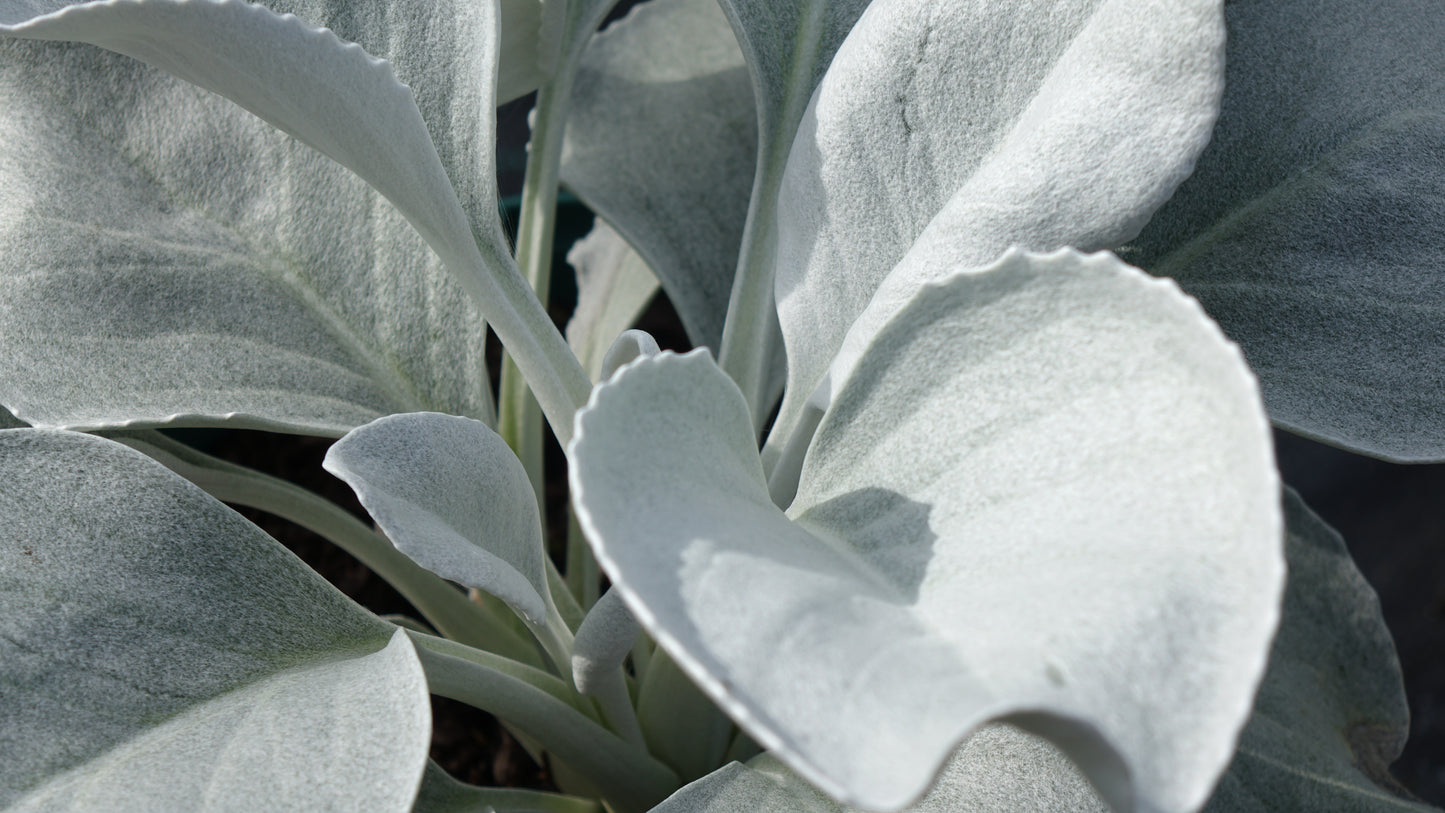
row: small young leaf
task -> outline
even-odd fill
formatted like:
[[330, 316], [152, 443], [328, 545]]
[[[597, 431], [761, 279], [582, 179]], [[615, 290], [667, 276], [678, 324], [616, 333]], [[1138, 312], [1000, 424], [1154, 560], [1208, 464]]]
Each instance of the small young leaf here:
[[592, 693], [592, 685], [600, 678], [622, 666], [642, 630], [617, 591], [608, 590], [589, 611], [578, 631], [574, 642], [573, 673], [576, 686], [583, 693]]
[[329, 448], [323, 466], [351, 486], [378, 526], [397, 548], [423, 567], [443, 577], [498, 597], [532, 625], [546, 626], [552, 601], [546, 578], [546, 564], [536, 499], [521, 463], [497, 433], [476, 420], [434, 413], [414, 413], [384, 417], [351, 432]]

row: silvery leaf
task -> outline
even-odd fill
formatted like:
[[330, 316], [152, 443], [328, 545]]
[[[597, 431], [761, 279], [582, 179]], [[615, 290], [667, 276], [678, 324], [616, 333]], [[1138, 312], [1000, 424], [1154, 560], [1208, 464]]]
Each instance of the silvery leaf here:
[[552, 604], [536, 498], [519, 460], [497, 433], [477, 420], [433, 413], [414, 413], [384, 417], [351, 432], [330, 447], [322, 466], [350, 485], [382, 531], [405, 555], [435, 574], [498, 597], [532, 625], [546, 625]]
[[[845, 37], [871, 0], [719, 0], [731, 23], [748, 65], [756, 99], [761, 132], [760, 148], [765, 153], [778, 150], [777, 159], [785, 153], [812, 94]], [[763, 172], [775, 171], [777, 167], [768, 167]]]
[[594, 38], [582, 56], [575, 81], [562, 158], [561, 180], [621, 233], [657, 275], [695, 345], [719, 346], [752, 182], [757, 145], [756, 122], [752, 93], [742, 55], [716, 0], [657, 0], [639, 6]]
[[1209, 813], [1263, 813], [1276, 810], [1427, 811], [1435, 809], [1410, 799], [1388, 770], [1404, 745], [1408, 729], [1408, 714], [1398, 660], [1375, 593], [1354, 564], [1339, 535], [1310, 510], [1294, 491], [1286, 489], [1284, 497], [1289, 575], [1280, 628], [1251, 719], [1241, 735], [1238, 752], [1205, 811]]
[[661, 351], [657, 343], [650, 334], [640, 330], [627, 330], [622, 333], [609, 349], [603, 360], [600, 374], [603, 380], [610, 378], [619, 369], [637, 358], [657, 356]]
[[588, 612], [577, 632], [572, 663], [575, 683], [579, 691], [588, 694], [594, 693], [592, 687], [622, 665], [642, 630], [617, 591], [608, 590]]
[[[502, 0], [499, 5], [499, 27], [501, 32], [500, 55], [497, 73], [496, 104], [499, 106], [533, 91], [548, 78], [555, 55], [547, 47], [549, 43], [543, 37], [544, 7], [542, 0]], [[417, 44], [430, 44], [431, 37], [416, 39]]]
[[[1105, 813], [1109, 810], [1069, 760], [1045, 740], [1006, 724], [992, 724], [979, 729], [958, 749], [926, 796], [907, 808], [907, 813]], [[652, 813], [730, 813], [743, 810], [759, 813], [858, 813], [857, 809], [839, 804], [812, 787], [770, 755], [764, 754], [744, 764], [733, 763], [681, 789], [659, 806]]]
[[602, 219], [598, 218], [591, 232], [572, 246], [566, 257], [577, 274], [578, 298], [577, 306], [567, 325], [566, 334], [569, 345], [593, 380], [600, 380], [605, 355], [617, 336], [634, 324], [658, 289], [658, 281], [641, 257]]
[[744, 54], [756, 99], [758, 126], [757, 165], [728, 312], [720, 358], [724, 367], [748, 395], [759, 432], [783, 391], [787, 367], [774, 299], [774, 263], [780, 222], [779, 195], [786, 160], [809, 99], [841, 43], [867, 5], [869, 0], [721, 0]]
[[[81, 428], [230, 421], [243, 426], [337, 435], [385, 413], [434, 409], [492, 419], [481, 346], [486, 327], [475, 309], [396, 210], [354, 175], [218, 97], [135, 62], [92, 47], [6, 40], [0, 77], [7, 103], [0, 117], [0, 230], [11, 249], [0, 267], [0, 359], [15, 374], [4, 377], [0, 400], [33, 423]], [[332, 40], [339, 57], [368, 66], [365, 56]], [[303, 27], [302, 38], [325, 44], [325, 36]], [[52, 18], [88, 20], [87, 13]]]
[[407, 636], [356, 606], [257, 528], [179, 477], [135, 451], [104, 439], [66, 432], [22, 429], [0, 432], [0, 675], [8, 698], [0, 707], [0, 802], [10, 810], [73, 810], [409, 809], [422, 773], [430, 737], [429, 698], [421, 669]]
[[[74, 3], [63, 0], [8, 0], [0, 9], [0, 35], [33, 39], [86, 42], [136, 58], [227, 98], [356, 172], [391, 201], [457, 274], [483, 262], [471, 232], [506, 247], [495, 211], [495, 187], [490, 178], [492, 159], [488, 148], [495, 66], [490, 56], [496, 45], [496, 6], [476, 4], [472, 36], [478, 46], [466, 69], [485, 93], [486, 105], [463, 105], [463, 138], [477, 123], [484, 137], [458, 169], [477, 202], [490, 210], [469, 223], [410, 89], [398, 81], [389, 63], [313, 23], [240, 0], [212, 0], [196, 3], [179, 0], [130, 0]], [[489, 171], [479, 177], [473, 174], [479, 167]]]
[[1420, 0], [1397, 0], [1365, 6], [1340, 0], [1316, 2], [1234, 2], [1227, 5], [1228, 39], [1226, 92], [1218, 127], [1194, 174], [1133, 245], [1128, 259], [1153, 273], [1175, 277], [1243, 347], [1261, 382], [1273, 421], [1287, 429], [1362, 453], [1400, 461], [1445, 460], [1445, 283], [1439, 259], [1445, 252], [1445, 23], [1437, 4]]
[[[1403, 742], [1408, 723], [1396, 656], [1375, 595], [1353, 563], [1339, 536], [1310, 511], [1292, 490], [1284, 490], [1289, 575], [1281, 624], [1253, 713], [1244, 730], [1236, 756], [1204, 809], [1208, 813], [1273, 813], [1280, 810], [1425, 811], [1433, 809], [1402, 796], [1387, 769]], [[1072, 765], [1044, 741], [1010, 726], [996, 724], [977, 731], [955, 754], [928, 795], [909, 810], [924, 813], [1085, 811], [1106, 809]], [[769, 813], [844, 813], [844, 808], [826, 798], [766, 754], [744, 765], [733, 764], [675, 793], [654, 813], [730, 813], [739, 809]]]
[[1068, 245], [1087, 251], [1115, 246], [1134, 236], [1189, 172], [1217, 114], [1223, 75], [1223, 23], [1220, 0], [1079, 0], [1000, 4], [983, 0], [875, 0], [847, 38], [816, 91], [788, 157], [779, 203], [776, 297], [788, 358], [788, 387], [768, 460], [794, 426], [850, 327], [877, 294], [899, 307], [927, 280], [993, 262], [1011, 245], [1044, 252]]
[[919, 798], [955, 745], [984, 723], [1000, 719], [1046, 737], [1078, 764], [1111, 803], [1157, 810], [1191, 810], [1201, 804], [1228, 761], [1262, 673], [1283, 583], [1279, 507], [1267, 423], [1244, 361], [1191, 299], [1109, 256], [1011, 254], [993, 267], [926, 286], [875, 335], [841, 382], [807, 452], [796, 499], [785, 514], [770, 499], [742, 394], [705, 354], [663, 355], [634, 362], [594, 391], [571, 448], [571, 481], [580, 521], [608, 574], [644, 627], [754, 739], [826, 793], [861, 808], [897, 810]]

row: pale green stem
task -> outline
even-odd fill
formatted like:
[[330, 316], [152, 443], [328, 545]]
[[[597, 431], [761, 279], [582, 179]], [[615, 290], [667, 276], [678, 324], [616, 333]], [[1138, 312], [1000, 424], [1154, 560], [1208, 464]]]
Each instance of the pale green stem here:
[[595, 557], [576, 517], [575, 509], [569, 504], [568, 511], [569, 522], [566, 555], [566, 575], [567, 583], [579, 606], [585, 611], [590, 609], [596, 602], [600, 594], [600, 586], [601, 574]]
[[764, 144], [759, 156], [760, 164], [754, 187], [718, 356], [719, 364], [742, 390], [752, 411], [755, 431], [760, 433], [770, 411], [768, 384], [771, 360], [779, 337], [773, 287], [776, 240], [776, 204], [787, 151]]
[[734, 724], [691, 680], [665, 651], [657, 648], [638, 687], [637, 713], [649, 750], [657, 754], [687, 782], [706, 775], [723, 764], [722, 758], [732, 740]]
[[549, 602], [546, 624], [529, 625], [537, 639], [553, 662], [556, 671], [569, 685], [573, 682], [571, 665], [574, 637], [572, 632], [553, 603]]
[[[532, 130], [522, 195], [516, 250], [517, 265], [539, 301], [545, 305], [549, 299], [560, 160], [566, 117], [570, 101], [572, 71], [562, 71], [539, 89], [533, 113]], [[545, 522], [545, 505], [542, 414], [511, 355], [503, 358], [499, 398], [499, 433], [518, 454], [537, 494]]]
[[580, 625], [585, 613], [577, 601], [567, 581], [558, 571], [555, 565], [548, 556], [546, 560], [546, 574], [548, 586], [558, 610], [569, 629], [574, 632]]
[[447, 640], [409, 632], [420, 657], [432, 693], [470, 704], [520, 728], [599, 790], [611, 808], [620, 813], [640, 813], [649, 810], [681, 784], [675, 773], [641, 748], [619, 737], [599, 723], [589, 708], [585, 710], [565, 697], [570, 688], [553, 676], [535, 670], [523, 671], [519, 665]]
[[624, 673], [620, 667], [595, 678], [589, 689], [609, 726], [626, 739], [640, 747], [645, 748], [646, 744]]
[[415, 607], [432, 627], [445, 635], [523, 663], [539, 664], [536, 649], [446, 581], [415, 564], [381, 535], [344, 510], [316, 494], [279, 478], [211, 457], [156, 432], [139, 432], [114, 436], [187, 479], [221, 501], [266, 511], [314, 532], [346, 551], [390, 584]]

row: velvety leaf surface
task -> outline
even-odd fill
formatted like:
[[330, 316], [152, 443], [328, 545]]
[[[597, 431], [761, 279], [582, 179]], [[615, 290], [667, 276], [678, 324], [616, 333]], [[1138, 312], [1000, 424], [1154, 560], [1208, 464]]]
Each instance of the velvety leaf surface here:
[[1201, 804], [1228, 761], [1264, 667], [1283, 580], [1277, 489], [1265, 419], [1244, 361], [1190, 299], [1108, 256], [1012, 254], [990, 269], [926, 287], [878, 333], [854, 364], [823, 417], [801, 473], [797, 498], [785, 515], [770, 501], [741, 394], [705, 354], [636, 361], [594, 392], [571, 449], [573, 492], [581, 521], [611, 579], [646, 629], [752, 736], [812, 782], [848, 804], [898, 810], [921, 795], [956, 743], [985, 722], [1001, 718], [1052, 739], [1118, 805], [1133, 797], [1142, 809], [1189, 810]]
[[551, 601], [536, 497], [520, 461], [496, 432], [476, 420], [434, 413], [414, 413], [385, 417], [352, 431], [329, 448], [322, 466], [351, 486], [378, 526], [400, 551], [433, 573], [500, 598], [532, 624], [546, 625]]
[[[909, 813], [1105, 813], [1109, 810], [1067, 758], [1045, 740], [1006, 724], [992, 724], [979, 729], [963, 744], [946, 765], [933, 788], [922, 800], [906, 809]], [[770, 755], [764, 754], [743, 765], [735, 762], [683, 788], [656, 809], [653, 813], [728, 813], [745, 810], [760, 813], [858, 813], [857, 809], [838, 804], [813, 788]]]
[[1291, 489], [1284, 494], [1289, 574], [1281, 625], [1251, 720], [1242, 733], [1237, 755], [1206, 809], [1207, 813], [1261, 813], [1280, 810], [1379, 811], [1426, 811], [1435, 809], [1407, 799], [1388, 769], [1403, 748], [1408, 730], [1408, 714], [1398, 660], [1375, 593], [1355, 566], [1340, 536], [1315, 515]]
[[[499, 5], [500, 55], [497, 73], [496, 104], [501, 105], [535, 90], [546, 78], [552, 65], [551, 54], [542, 38], [542, 28], [544, 4], [541, 0], [502, 0]], [[429, 39], [417, 39], [416, 44], [428, 43]]]
[[622, 666], [642, 630], [618, 591], [608, 590], [588, 612], [577, 632], [572, 663], [574, 680], [579, 691], [592, 694], [592, 687], [610, 672]]
[[793, 142], [779, 198], [775, 293], [788, 357], [788, 386], [778, 426], [790, 431], [853, 321], [878, 293], [900, 307], [923, 282], [965, 267], [987, 265], [1012, 245], [1042, 252], [1069, 245], [1086, 251], [1115, 246], [1133, 237], [1188, 173], [1216, 117], [1221, 88], [1223, 24], [1219, 0], [1080, 0], [1000, 4], [933, 0], [875, 0], [849, 35], [820, 84]]
[[0, 85], [7, 102], [0, 118], [0, 227], [9, 250], [0, 262], [0, 355], [15, 374], [4, 379], [0, 400], [33, 423], [91, 428], [132, 424], [215, 423], [229, 417], [239, 425], [336, 435], [385, 413], [429, 409], [492, 418], [481, 351], [485, 324], [397, 210], [351, 173], [224, 100], [130, 60], [87, 46], [1, 41]]
[[[47, 0], [40, 3], [12, 1], [0, 9], [0, 33], [32, 39], [86, 42], [131, 56], [226, 97], [351, 169], [379, 190], [409, 219], [433, 248], [459, 272], [477, 251], [456, 195], [410, 89], [400, 83], [388, 63], [313, 23], [239, 0], [192, 3], [181, 0], [128, 0], [81, 3]], [[476, 56], [467, 67], [481, 72], [471, 77], [482, 89], [488, 106], [468, 113], [482, 113], [491, 124], [495, 66], [490, 57], [496, 47], [496, 5], [476, 3]], [[497, 217], [482, 217], [472, 224], [494, 242], [503, 240]], [[495, 188], [488, 174], [468, 180], [495, 209]], [[485, 140], [470, 153], [490, 169], [489, 141]]]
[[752, 78], [766, 151], [775, 148], [785, 151], [812, 94], [845, 37], [871, 0], [719, 0], [736, 32]]
[[409, 810], [421, 775], [431, 732], [427, 688], [416, 655], [403, 634], [356, 606], [265, 534], [190, 484], [133, 450], [92, 436], [45, 430], [0, 431], [0, 677], [5, 699], [0, 708], [0, 803], [21, 810], [186, 810], [323, 809]]
[[649, 357], [657, 355], [662, 351], [651, 335], [642, 330], [629, 330], [622, 333], [609, 349], [603, 360], [601, 380], [606, 380], [622, 367], [640, 357]]
[[635, 322], [657, 291], [659, 284], [655, 276], [634, 249], [603, 220], [598, 218], [591, 232], [572, 246], [566, 257], [577, 274], [578, 303], [566, 329], [567, 342], [593, 380], [599, 380], [604, 358], [615, 339]]
[[1314, 2], [1231, 2], [1226, 9], [1229, 30], [1226, 91], [1218, 127], [1194, 174], [1124, 256], [1154, 273], [1175, 277], [1242, 346], [1260, 377], [1271, 417], [1285, 428], [1366, 454], [1403, 461], [1445, 460], [1445, 278], [1440, 261], [1445, 249], [1445, 16], [1428, 0], [1391, 0], [1366, 6], [1341, 0]]
[[683, 787], [654, 809], [650, 813], [726, 813], [743, 810], [771, 813], [784, 810], [793, 813], [835, 813], [840, 807], [784, 768], [776, 777], [737, 762], [733, 762]]
[[716, 0], [660, 0], [640, 5], [594, 38], [583, 55], [576, 75], [562, 158], [561, 180], [621, 233], [658, 277], [695, 345], [719, 346], [751, 189], [757, 145], [757, 125], [751, 88], [741, 52]]
[[[1356, 568], [1338, 535], [1313, 514], [1292, 490], [1284, 490], [1289, 576], [1280, 628], [1253, 713], [1242, 734], [1238, 752], [1205, 808], [1206, 813], [1263, 813], [1286, 810], [1383, 812], [1434, 810], [1396, 794], [1387, 768], [1403, 743], [1408, 723], [1396, 656], [1375, 595]], [[955, 754], [928, 795], [909, 810], [923, 813], [1107, 810], [1075, 768], [1043, 740], [1005, 724], [981, 728]], [[724, 813], [732, 811], [843, 813], [844, 808], [827, 799], [766, 754], [744, 765], [733, 764], [677, 792], [657, 813]]]

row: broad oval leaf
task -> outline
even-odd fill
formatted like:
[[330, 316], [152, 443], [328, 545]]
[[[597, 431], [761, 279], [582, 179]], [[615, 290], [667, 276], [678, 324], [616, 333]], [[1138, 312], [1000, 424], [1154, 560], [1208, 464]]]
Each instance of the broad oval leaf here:
[[749, 199], [757, 147], [757, 127], [751, 88], [741, 52], [716, 0], [659, 0], [640, 5], [595, 37], [583, 53], [575, 80], [562, 156], [561, 180], [621, 233], [656, 274], [696, 346], [719, 346]]
[[11, 249], [0, 263], [0, 357], [11, 372], [0, 386], [0, 400], [32, 423], [88, 429], [132, 425], [219, 423], [334, 436], [389, 412], [437, 410], [493, 419], [482, 354], [486, 323], [396, 209], [353, 174], [220, 98], [123, 57], [89, 47], [8, 40], [0, 43], [5, 110], [0, 116], [0, 172], [7, 190], [0, 198], [0, 230]]
[[1191, 300], [1109, 256], [1014, 254], [990, 269], [927, 286], [872, 339], [822, 418], [801, 473], [797, 498], [785, 514], [770, 501], [742, 395], [704, 354], [641, 359], [595, 390], [571, 447], [572, 485], [580, 520], [607, 571], [643, 625], [755, 739], [832, 796], [866, 808], [899, 809], [921, 794], [956, 743], [983, 723], [1001, 718], [1051, 738], [1122, 809], [1193, 810], [1227, 764], [1265, 663], [1283, 579], [1277, 488], [1266, 421], [1244, 360]]
[[[122, 0], [118, 2], [12, 1], [0, 7], [0, 34], [31, 39], [86, 42], [136, 58], [229, 99], [357, 173], [388, 198], [457, 274], [473, 270], [483, 262], [471, 232], [474, 224], [495, 247], [506, 245], [496, 216], [469, 225], [411, 91], [397, 80], [389, 63], [309, 22], [240, 0]], [[496, 42], [496, 4], [477, 5], [476, 34], [486, 50], [469, 66], [482, 73], [472, 79], [493, 92]], [[495, 208], [495, 190], [486, 174], [478, 179], [467, 173], [467, 182]], [[484, 146], [471, 153], [490, 169], [489, 151]], [[472, 114], [492, 116], [490, 104]]]
[[[1273, 813], [1280, 810], [1423, 811], [1435, 809], [1403, 797], [1387, 769], [1403, 742], [1408, 725], [1398, 663], [1374, 593], [1358, 571], [1338, 535], [1309, 510], [1291, 489], [1283, 490], [1289, 576], [1280, 628], [1252, 715], [1243, 732], [1235, 757], [1204, 810], [1208, 813]], [[1099, 811], [1107, 809], [1072, 765], [1044, 742], [1011, 726], [995, 725], [980, 729], [957, 751], [928, 795], [909, 810], [915, 813]], [[766, 813], [843, 813], [845, 809], [820, 794], [766, 754], [743, 765], [733, 764], [676, 792], [654, 813], [730, 813], [741, 809]]]
[[768, 459], [788, 436], [850, 327], [877, 293], [901, 306], [921, 284], [958, 268], [990, 264], [1012, 245], [1043, 252], [1069, 245], [1086, 251], [1115, 246], [1134, 236], [1189, 172], [1217, 114], [1223, 74], [1223, 24], [1220, 0], [1079, 0], [999, 4], [982, 0], [876, 0], [848, 36], [815, 93], [789, 154], [779, 202], [776, 297], [788, 359], [788, 385]]
[[350, 432], [329, 448], [322, 466], [350, 485], [384, 534], [413, 561], [437, 575], [496, 596], [514, 609], [532, 626], [546, 626], [552, 601], [547, 584], [545, 554], [536, 498], [520, 461], [497, 433], [478, 421], [433, 412], [387, 416]]
[[1439, 258], [1445, 253], [1445, 20], [1437, 5], [1420, 0], [1391, 0], [1366, 7], [1344, 0], [1313, 2], [1232, 2], [1226, 7], [1229, 28], [1226, 89], [1220, 121], [1194, 175], [1133, 244], [1127, 258], [1150, 272], [1176, 278], [1243, 347], [1260, 380], [1273, 420], [1287, 429], [1362, 453], [1399, 461], [1445, 461], [1445, 279]]
[[420, 779], [431, 735], [427, 684], [406, 635], [357, 607], [264, 533], [195, 487], [139, 453], [107, 440], [68, 432], [20, 429], [0, 432], [0, 631], [0, 674], [7, 700], [0, 708], [0, 802], [9, 809], [210, 810], [273, 808], [409, 810]]
[[1284, 490], [1289, 575], [1280, 627], [1251, 719], [1243, 731], [1234, 760], [1205, 809], [1206, 813], [1263, 813], [1280, 810], [1419, 811], [1435, 810], [1410, 799], [1388, 769], [1405, 744], [1409, 720], [1399, 662], [1375, 593], [1355, 565], [1340, 536], [1309, 509], [1293, 490]]

